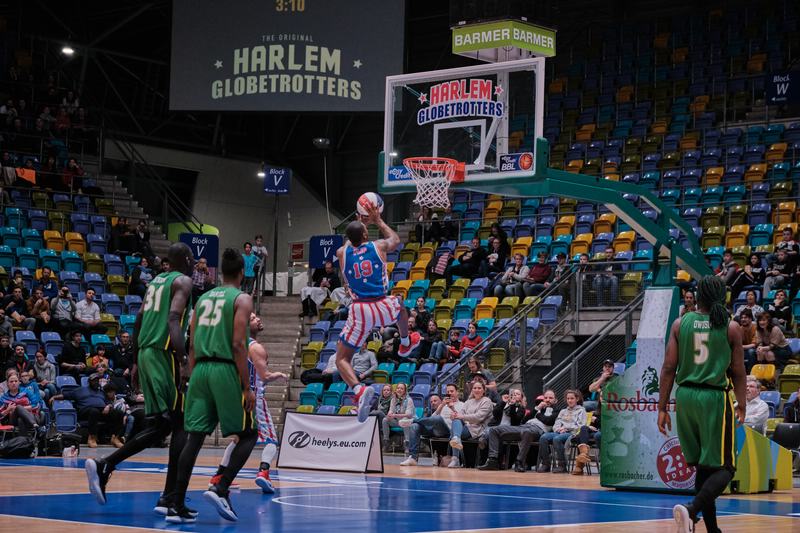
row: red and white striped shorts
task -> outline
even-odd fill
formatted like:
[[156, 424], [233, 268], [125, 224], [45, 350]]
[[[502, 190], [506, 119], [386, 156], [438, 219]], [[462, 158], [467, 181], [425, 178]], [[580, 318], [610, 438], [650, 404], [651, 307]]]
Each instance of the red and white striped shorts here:
[[341, 333], [339, 339], [346, 345], [357, 350], [366, 342], [371, 331], [377, 327], [385, 327], [396, 323], [399, 318], [402, 305], [395, 296], [387, 296], [380, 299], [355, 301], [351, 304], [346, 324]]

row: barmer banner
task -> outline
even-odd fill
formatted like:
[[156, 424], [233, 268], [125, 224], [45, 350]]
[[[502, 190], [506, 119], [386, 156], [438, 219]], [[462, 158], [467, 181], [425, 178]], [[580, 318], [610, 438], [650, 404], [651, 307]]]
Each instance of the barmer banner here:
[[384, 106], [385, 76], [403, 73], [404, 0], [276, 0], [267, 2], [254, 0], [231, 0], [223, 4], [209, 0], [175, 0], [173, 11], [170, 104], [172, 110], [245, 111], [382, 111]]

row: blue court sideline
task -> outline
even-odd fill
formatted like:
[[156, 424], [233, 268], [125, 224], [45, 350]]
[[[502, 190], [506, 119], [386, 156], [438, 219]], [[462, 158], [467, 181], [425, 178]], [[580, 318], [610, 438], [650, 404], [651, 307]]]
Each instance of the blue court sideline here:
[[[686, 497], [657, 494], [607, 491], [514, 486], [324, 473], [295, 472], [284, 470], [275, 479], [292, 482], [295, 486], [281, 489], [273, 496], [263, 495], [257, 488], [234, 491], [232, 500], [241, 520], [235, 524], [224, 521], [202, 498], [199, 491], [189, 492], [190, 504], [201, 512], [197, 523], [181, 527], [169, 526], [170, 530], [203, 532], [230, 531], [271, 531], [318, 532], [321, 525], [332, 531], [338, 525], [351, 530], [412, 532], [510, 527], [559, 525], [671, 518], [671, 507]], [[0, 514], [20, 514], [28, 516], [89, 523], [164, 529], [166, 523], [150, 511], [159, 494], [155, 492], [110, 493], [107, 506], [99, 507], [89, 494], [49, 495], [0, 497]], [[800, 502], [791, 504], [752, 500], [723, 498], [718, 503], [719, 514], [741, 513], [774, 516], [787, 516], [800, 514]], [[65, 467], [61, 458], [1, 462], [3, 466], [40, 466]], [[119, 470], [162, 473], [165, 465], [154, 463], [130, 463]], [[249, 486], [244, 480], [254, 476], [255, 470], [246, 469], [239, 479], [243, 487]], [[83, 459], [70, 463], [77, 476], [82, 476]], [[214, 468], [196, 468], [195, 475], [209, 475]], [[295, 485], [299, 483], [309, 483], [308, 487]]]

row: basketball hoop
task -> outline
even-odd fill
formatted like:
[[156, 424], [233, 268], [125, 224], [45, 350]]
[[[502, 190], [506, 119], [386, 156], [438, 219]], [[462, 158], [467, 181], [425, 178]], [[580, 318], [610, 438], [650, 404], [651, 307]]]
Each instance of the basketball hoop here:
[[409, 171], [417, 187], [417, 195], [414, 202], [422, 207], [435, 208], [447, 208], [450, 204], [448, 194], [450, 184], [464, 182], [464, 164], [453, 159], [440, 157], [429, 157], [413, 157], [404, 159], [403, 164]]

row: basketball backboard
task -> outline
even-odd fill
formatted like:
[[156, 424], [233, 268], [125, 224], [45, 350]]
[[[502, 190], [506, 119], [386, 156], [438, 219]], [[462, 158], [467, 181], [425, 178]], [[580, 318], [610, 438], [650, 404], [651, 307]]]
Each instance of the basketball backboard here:
[[493, 183], [531, 177], [534, 167], [534, 139], [542, 136], [544, 96], [544, 58], [530, 58], [506, 62], [386, 77], [384, 148], [379, 159], [379, 192], [386, 194], [415, 191], [411, 175], [403, 165], [404, 157], [431, 156], [452, 158], [465, 163], [465, 182], [459, 186], [468, 188], [479, 183]]

